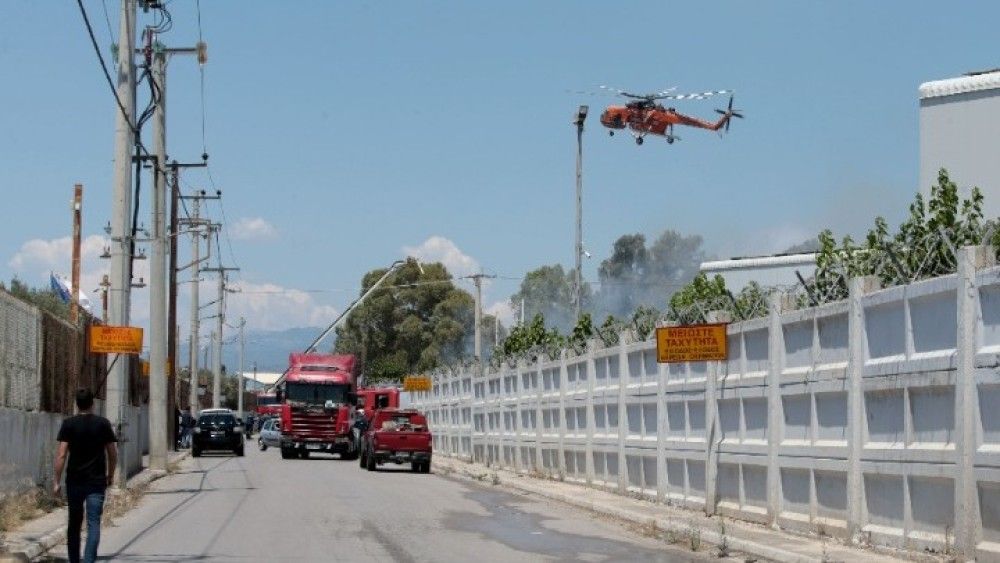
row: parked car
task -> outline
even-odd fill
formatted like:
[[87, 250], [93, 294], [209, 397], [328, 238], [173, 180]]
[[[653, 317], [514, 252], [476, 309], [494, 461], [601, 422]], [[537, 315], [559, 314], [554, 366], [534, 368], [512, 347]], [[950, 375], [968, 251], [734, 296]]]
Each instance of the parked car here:
[[281, 434], [280, 419], [276, 418], [271, 418], [266, 420], [260, 430], [258, 444], [260, 451], [264, 451], [269, 447], [280, 447], [281, 443]]
[[239, 456], [244, 456], [244, 437], [242, 421], [231, 411], [227, 409], [205, 409], [201, 414], [193, 430], [192, 441], [192, 457], [199, 457], [204, 450], [228, 450]]

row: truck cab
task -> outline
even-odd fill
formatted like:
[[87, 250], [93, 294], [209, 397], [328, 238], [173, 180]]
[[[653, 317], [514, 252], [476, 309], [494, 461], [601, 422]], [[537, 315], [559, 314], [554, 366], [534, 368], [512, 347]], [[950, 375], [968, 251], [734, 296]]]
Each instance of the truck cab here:
[[319, 452], [340, 454], [342, 459], [356, 459], [357, 451], [351, 431], [356, 399], [356, 386], [355, 357], [351, 355], [301, 354], [292, 353], [289, 359], [290, 366], [278, 395], [281, 403], [281, 453], [283, 459], [306, 458], [313, 452]]

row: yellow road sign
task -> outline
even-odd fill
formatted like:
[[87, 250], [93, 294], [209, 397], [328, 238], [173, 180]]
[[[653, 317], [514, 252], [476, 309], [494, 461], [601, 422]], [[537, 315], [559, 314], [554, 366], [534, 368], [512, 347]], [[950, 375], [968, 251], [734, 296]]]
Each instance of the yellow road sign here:
[[723, 323], [698, 325], [665, 327], [656, 328], [657, 352], [658, 363], [666, 363], [701, 361], [717, 361], [726, 360], [728, 356], [727, 335], [727, 325]]
[[403, 391], [430, 391], [432, 388], [432, 382], [430, 377], [424, 376], [408, 376], [404, 378], [403, 387]]
[[90, 353], [106, 353], [138, 355], [141, 351], [143, 339], [143, 329], [138, 327], [131, 327], [96, 325], [90, 325], [89, 349]]

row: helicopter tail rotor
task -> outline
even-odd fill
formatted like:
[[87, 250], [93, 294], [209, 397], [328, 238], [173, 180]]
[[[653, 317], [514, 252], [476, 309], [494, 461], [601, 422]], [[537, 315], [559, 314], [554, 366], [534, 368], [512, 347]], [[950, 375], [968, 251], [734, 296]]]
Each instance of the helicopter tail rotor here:
[[725, 132], [728, 132], [730, 127], [732, 117], [743, 119], [744, 117], [740, 111], [741, 110], [733, 110], [733, 97], [731, 94], [726, 110], [716, 109], [715, 111], [725, 117]]

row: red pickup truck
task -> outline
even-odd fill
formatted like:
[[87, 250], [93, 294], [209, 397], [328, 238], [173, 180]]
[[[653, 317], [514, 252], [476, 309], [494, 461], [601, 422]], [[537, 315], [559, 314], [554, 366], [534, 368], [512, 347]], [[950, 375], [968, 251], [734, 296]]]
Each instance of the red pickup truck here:
[[432, 455], [432, 436], [428, 428], [425, 416], [417, 410], [388, 408], [379, 410], [373, 416], [363, 438], [360, 461], [360, 465], [370, 471], [374, 471], [378, 465], [388, 462], [393, 462], [398, 465], [409, 462], [414, 472], [429, 473]]

